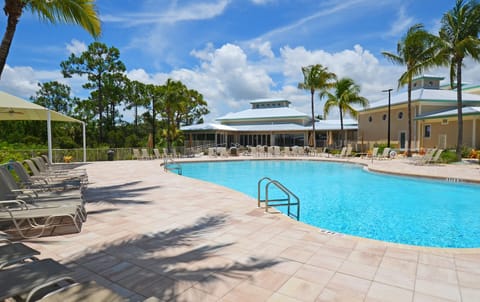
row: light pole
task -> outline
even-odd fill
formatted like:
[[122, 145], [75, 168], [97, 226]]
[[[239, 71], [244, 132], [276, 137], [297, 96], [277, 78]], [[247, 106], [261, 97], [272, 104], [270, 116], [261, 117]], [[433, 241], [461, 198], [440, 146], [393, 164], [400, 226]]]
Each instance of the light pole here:
[[391, 92], [393, 89], [389, 88], [391, 89], [382, 90], [382, 92], [388, 92], [388, 116], [387, 140], [387, 147], [390, 148], [390, 134], [391, 116]]

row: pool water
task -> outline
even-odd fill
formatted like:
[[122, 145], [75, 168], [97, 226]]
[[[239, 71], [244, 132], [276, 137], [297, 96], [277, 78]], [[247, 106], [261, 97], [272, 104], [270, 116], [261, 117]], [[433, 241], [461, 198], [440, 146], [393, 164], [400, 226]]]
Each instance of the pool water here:
[[[453, 183], [409, 177], [394, 176], [369, 172], [359, 165], [310, 161], [267, 161], [207, 162], [182, 164], [183, 175], [222, 185], [247, 194], [257, 199], [257, 181], [266, 176], [279, 181], [298, 196], [301, 201], [300, 221], [331, 231], [369, 238], [392, 242], [423, 246], [464, 248], [471, 247], [480, 247], [480, 185]], [[279, 208], [282, 212], [287, 209]]]

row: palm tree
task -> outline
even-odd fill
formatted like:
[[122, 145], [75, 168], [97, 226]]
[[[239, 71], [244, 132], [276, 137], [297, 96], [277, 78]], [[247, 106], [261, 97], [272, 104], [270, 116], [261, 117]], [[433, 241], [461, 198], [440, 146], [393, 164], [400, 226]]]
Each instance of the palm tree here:
[[407, 156], [411, 157], [412, 125], [412, 114], [411, 101], [412, 81], [413, 77], [420, 74], [430, 67], [435, 65], [434, 59], [436, 48], [435, 37], [425, 30], [422, 24], [416, 24], [409, 28], [405, 36], [397, 43], [397, 55], [389, 52], [381, 52], [385, 57], [394, 63], [400, 65], [405, 65], [407, 70], [400, 76], [398, 83], [399, 88], [407, 84], [408, 86], [407, 108], [408, 122], [408, 137]]
[[466, 2], [462, 0], [457, 0], [455, 6], [442, 17], [439, 35], [440, 41], [439, 65], [450, 65], [450, 85], [453, 90], [456, 85], [457, 97], [457, 108], [458, 130], [456, 152], [457, 160], [461, 160], [461, 150], [463, 142], [463, 123], [462, 100], [462, 66], [464, 58], [468, 56], [479, 62], [480, 58], [480, 41], [478, 37], [480, 29], [480, 5], [477, 1], [471, 0]]
[[100, 20], [95, 9], [94, 0], [64, 0], [60, 1], [38, 0], [5, 0], [4, 11], [8, 19], [5, 33], [0, 46], [0, 76], [2, 74], [10, 48], [16, 29], [18, 23], [25, 9], [29, 10], [33, 13], [38, 15], [40, 19], [46, 20], [54, 24], [58, 23], [77, 24], [81, 26], [95, 38], [99, 36], [101, 31]]
[[313, 148], [316, 148], [315, 125], [314, 104], [314, 98], [315, 90], [319, 89], [327, 89], [333, 87], [334, 83], [333, 81], [336, 80], [336, 76], [334, 73], [328, 72], [328, 69], [319, 64], [314, 65], [310, 65], [302, 68], [302, 72], [304, 76], [304, 82], [298, 84], [298, 88], [302, 89], [309, 90], [311, 94], [311, 103], [312, 125], [312, 130]]
[[366, 98], [359, 95], [360, 91], [360, 86], [356, 84], [351, 78], [343, 78], [337, 81], [336, 81], [334, 89], [335, 89], [334, 93], [331, 93], [327, 90], [322, 90], [320, 93], [320, 98], [326, 97], [327, 100], [324, 106], [324, 116], [326, 117], [332, 108], [338, 107], [340, 115], [341, 130], [344, 135], [344, 139], [342, 141], [342, 146], [344, 146], [347, 138], [347, 134], [344, 130], [343, 123], [343, 118], [345, 114], [349, 114], [356, 119], [357, 115], [357, 111], [351, 105], [357, 104], [361, 105], [364, 109], [368, 104], [368, 100]]

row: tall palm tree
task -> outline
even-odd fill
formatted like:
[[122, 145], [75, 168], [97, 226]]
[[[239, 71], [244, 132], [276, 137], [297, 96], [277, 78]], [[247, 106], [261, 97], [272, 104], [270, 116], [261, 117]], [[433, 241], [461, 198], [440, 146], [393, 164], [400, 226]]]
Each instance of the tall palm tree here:
[[480, 29], [480, 5], [477, 1], [471, 0], [466, 1], [462, 0], [457, 0], [455, 6], [449, 11], [443, 15], [441, 22], [441, 28], [439, 34], [440, 42], [439, 65], [450, 65], [450, 84], [452, 89], [456, 88], [457, 94], [457, 108], [458, 130], [456, 151], [457, 159], [461, 161], [461, 150], [463, 142], [463, 128], [462, 95], [461, 82], [462, 84], [462, 66], [464, 58], [468, 56], [479, 62], [480, 58], [480, 41], [478, 37]]
[[326, 89], [333, 87], [336, 76], [335, 74], [328, 71], [327, 67], [323, 67], [320, 63], [315, 65], [310, 65], [302, 68], [302, 72], [304, 76], [304, 82], [298, 84], [298, 88], [302, 89], [309, 90], [311, 94], [311, 104], [312, 124], [312, 128], [313, 148], [316, 148], [315, 122], [314, 105], [314, 98], [315, 90]]
[[19, 20], [25, 10], [30, 10], [33, 14], [37, 14], [40, 19], [46, 20], [54, 24], [61, 23], [76, 24], [81, 26], [95, 38], [99, 36], [101, 31], [100, 18], [99, 20], [93, 0], [64, 0], [60, 1], [38, 0], [5, 0], [4, 11], [7, 17], [7, 26], [0, 47], [0, 76], [2, 74]]
[[324, 106], [324, 115], [325, 117], [330, 113], [331, 109], [337, 107], [339, 110], [340, 116], [341, 130], [344, 135], [342, 142], [343, 147], [347, 138], [347, 134], [345, 130], [344, 132], [343, 119], [344, 115], [348, 113], [353, 117], [356, 118], [358, 112], [351, 106], [355, 104], [361, 105], [364, 109], [368, 105], [368, 101], [366, 98], [359, 95], [360, 91], [360, 86], [354, 83], [353, 79], [344, 77], [340, 79], [335, 82], [334, 93], [332, 93], [327, 90], [322, 90], [320, 93], [320, 98], [326, 97], [327, 98], [326, 102]]
[[398, 81], [398, 86], [399, 88], [407, 84], [408, 90], [407, 104], [408, 126], [408, 137], [407, 156], [411, 156], [412, 126], [412, 114], [411, 101], [412, 81], [413, 77], [420, 74], [430, 67], [435, 65], [434, 61], [436, 49], [435, 37], [425, 30], [422, 24], [416, 24], [409, 28], [405, 36], [397, 43], [397, 54], [386, 52], [381, 52], [385, 57], [397, 65], [406, 65], [406, 70], [401, 76]]

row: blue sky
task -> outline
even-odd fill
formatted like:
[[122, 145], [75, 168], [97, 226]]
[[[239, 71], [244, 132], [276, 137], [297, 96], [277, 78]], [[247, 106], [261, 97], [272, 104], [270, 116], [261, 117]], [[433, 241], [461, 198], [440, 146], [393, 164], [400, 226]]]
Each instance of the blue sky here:
[[[303, 80], [301, 66], [320, 63], [341, 77], [350, 76], [361, 86], [361, 93], [372, 102], [384, 97], [380, 90], [397, 87], [397, 80], [405, 68], [393, 65], [382, 57], [381, 51], [396, 51], [396, 44], [410, 26], [422, 22], [429, 31], [438, 32], [442, 15], [454, 5], [455, 0], [391, 0], [387, 1], [369, 0], [296, 0], [199, 0], [177, 1], [153, 0], [97, 0], [96, 4], [102, 23], [102, 35], [99, 41], [119, 49], [129, 78], [149, 83], [162, 84], [169, 78], [181, 81], [204, 95], [211, 111], [208, 120], [233, 111], [248, 109], [248, 100], [265, 97], [279, 97], [289, 99], [297, 110], [309, 112], [309, 93], [297, 89], [297, 84]], [[80, 53], [94, 40], [79, 27], [44, 23], [27, 11], [20, 20], [7, 63], [7, 67], [0, 81], [0, 89], [27, 99], [36, 92], [38, 82], [57, 80], [69, 84], [76, 96], [83, 97], [89, 94], [80, 87], [84, 80], [80, 78], [62, 79], [59, 66], [72, 52]], [[466, 61], [464, 81], [480, 83], [480, 64]], [[445, 68], [427, 72], [431, 74], [447, 76]], [[322, 112], [322, 101], [317, 99], [316, 105], [318, 113]], [[0, 27], [5, 28], [6, 17], [2, 17]]]

